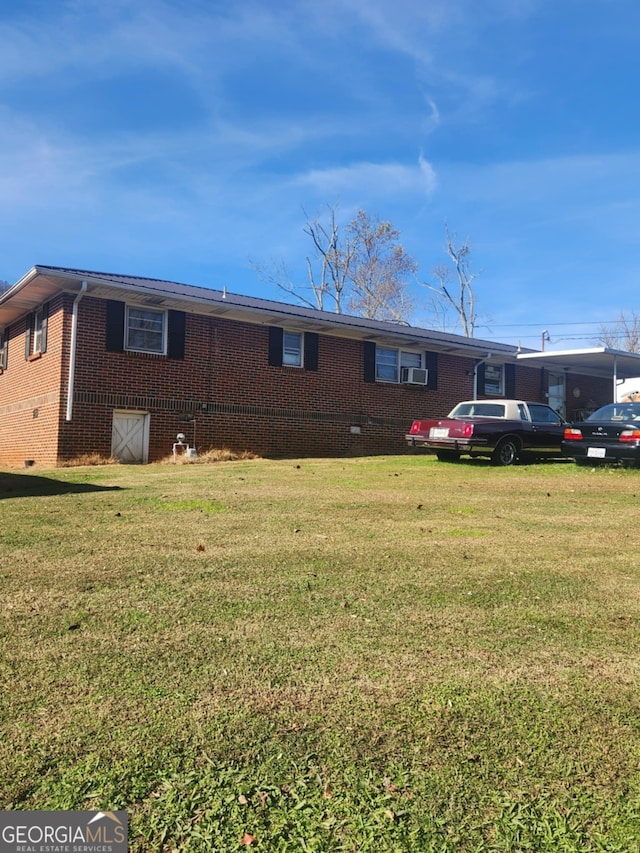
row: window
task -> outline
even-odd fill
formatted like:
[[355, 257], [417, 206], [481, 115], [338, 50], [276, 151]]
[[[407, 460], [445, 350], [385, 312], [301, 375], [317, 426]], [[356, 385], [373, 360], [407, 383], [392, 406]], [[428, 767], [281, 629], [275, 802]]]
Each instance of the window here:
[[40, 357], [47, 350], [47, 334], [49, 306], [47, 302], [38, 309], [27, 316], [26, 321], [25, 346], [25, 360], [31, 360]]
[[285, 331], [283, 334], [283, 346], [282, 365], [301, 367], [303, 366], [303, 337], [302, 333], [294, 333]]
[[105, 346], [106, 352], [119, 353], [124, 351], [153, 353], [165, 355], [170, 359], [185, 359], [186, 326], [186, 314], [181, 311], [170, 310], [166, 312], [155, 309], [145, 309], [138, 306], [126, 306], [124, 302], [116, 300], [106, 300]]
[[34, 315], [34, 320], [32, 336], [32, 353], [38, 353], [43, 351], [42, 342], [43, 342], [44, 320], [44, 313], [41, 307]]
[[383, 381], [398, 382], [398, 351], [376, 347], [376, 380]]
[[6, 370], [7, 366], [8, 335], [8, 330], [4, 330], [0, 331], [0, 371]]
[[516, 397], [516, 366], [511, 363], [502, 364], [490, 363], [483, 361], [478, 363], [476, 368], [477, 390], [477, 394], [482, 397], [486, 395], [503, 396], [511, 398]]
[[399, 382], [401, 368], [420, 368], [423, 366], [422, 359], [422, 355], [418, 353], [380, 347], [376, 347], [376, 354], [375, 377], [377, 381]]
[[434, 391], [438, 389], [438, 353], [430, 351], [419, 353], [379, 347], [373, 341], [363, 341], [363, 380], [367, 383], [374, 383], [378, 381], [398, 382], [402, 375], [402, 369], [418, 368], [426, 371], [427, 379], [426, 388]]
[[501, 395], [504, 393], [503, 388], [503, 365], [484, 364], [484, 394], [490, 394]]
[[268, 364], [273, 367], [291, 366], [298, 367], [304, 367], [305, 371], [317, 371], [319, 362], [319, 335], [314, 332], [290, 332], [279, 327], [271, 326], [268, 333]]
[[164, 354], [166, 350], [166, 331], [165, 312], [157, 310], [127, 306], [126, 310], [125, 331], [125, 349], [141, 352]]

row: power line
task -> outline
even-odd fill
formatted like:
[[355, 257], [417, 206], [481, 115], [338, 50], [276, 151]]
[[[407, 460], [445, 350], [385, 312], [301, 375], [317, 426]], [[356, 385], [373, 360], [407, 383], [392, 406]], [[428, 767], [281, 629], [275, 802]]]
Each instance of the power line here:
[[531, 327], [542, 328], [572, 326], [599, 326], [614, 325], [620, 322], [619, 318], [618, 320], [588, 321], [581, 322], [577, 321], [562, 323], [551, 323], [547, 322], [531, 323], [513, 323], [507, 324], [493, 323], [477, 324], [475, 328], [522, 328]]

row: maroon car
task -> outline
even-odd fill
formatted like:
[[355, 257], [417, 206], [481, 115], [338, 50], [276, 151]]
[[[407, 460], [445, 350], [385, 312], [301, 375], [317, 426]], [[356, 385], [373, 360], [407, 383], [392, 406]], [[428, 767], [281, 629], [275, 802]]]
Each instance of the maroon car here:
[[410, 447], [434, 453], [440, 461], [457, 461], [462, 454], [489, 457], [494, 465], [509, 466], [526, 455], [538, 458], [562, 457], [561, 446], [567, 424], [557, 412], [546, 404], [517, 400], [478, 400], [462, 402], [456, 405], [446, 418], [415, 420], [406, 439]]

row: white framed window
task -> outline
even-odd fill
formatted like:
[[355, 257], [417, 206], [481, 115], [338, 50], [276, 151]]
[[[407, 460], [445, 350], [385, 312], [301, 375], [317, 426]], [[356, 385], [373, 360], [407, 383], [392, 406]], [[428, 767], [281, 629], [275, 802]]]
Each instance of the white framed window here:
[[165, 311], [151, 309], [132, 306], [126, 306], [125, 327], [125, 350], [161, 354], [166, 354], [166, 336], [167, 324]]
[[282, 364], [288, 366], [303, 367], [303, 334], [301, 333], [284, 331], [283, 336], [283, 345]]
[[0, 331], [0, 371], [6, 370], [7, 368], [8, 335], [8, 331], [9, 330], [5, 329]]
[[399, 382], [402, 368], [423, 368], [423, 354], [419, 353], [388, 348], [376, 347], [376, 369], [375, 373], [376, 381]]
[[37, 359], [47, 351], [47, 334], [49, 310], [49, 303], [45, 303], [26, 317], [25, 352], [25, 360], [31, 360]]
[[31, 346], [32, 354], [40, 353], [44, 351], [43, 342], [43, 334], [45, 313], [43, 307], [41, 307], [33, 314], [33, 327], [31, 339]]
[[484, 371], [484, 394], [504, 395], [504, 365], [485, 364]]

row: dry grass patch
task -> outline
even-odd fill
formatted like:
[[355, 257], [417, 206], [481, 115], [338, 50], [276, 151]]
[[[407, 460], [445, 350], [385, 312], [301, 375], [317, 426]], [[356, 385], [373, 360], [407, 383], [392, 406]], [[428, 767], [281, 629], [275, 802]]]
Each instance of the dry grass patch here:
[[198, 451], [196, 456], [187, 456], [186, 453], [177, 453], [175, 457], [171, 454], [162, 459], [159, 464], [178, 464], [182, 465], [207, 464], [222, 462], [238, 461], [259, 459], [260, 457], [251, 451], [235, 451], [228, 448], [211, 448]]
[[106, 457], [97, 453], [83, 453], [69, 460], [64, 460], [59, 463], [58, 467], [63, 468], [74, 468], [86, 466], [92, 466], [115, 465], [120, 464], [119, 460], [113, 457]]

